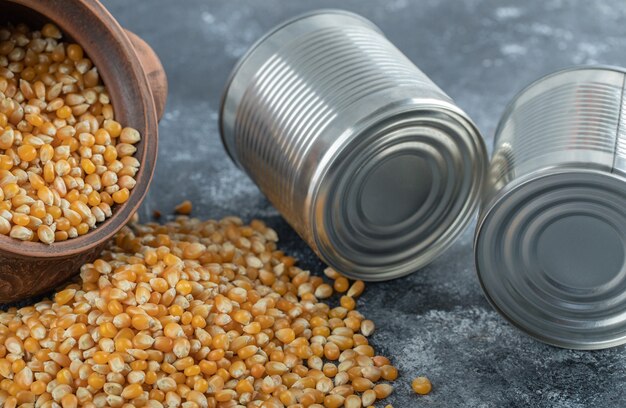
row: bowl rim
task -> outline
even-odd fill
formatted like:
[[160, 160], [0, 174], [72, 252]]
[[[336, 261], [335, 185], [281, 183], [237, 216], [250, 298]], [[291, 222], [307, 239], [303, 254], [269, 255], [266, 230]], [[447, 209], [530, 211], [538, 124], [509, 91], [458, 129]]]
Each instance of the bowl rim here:
[[[85, 20], [98, 26], [89, 26], [89, 30], [96, 30], [107, 35], [98, 39], [98, 44], [106, 44], [106, 50], [117, 57], [114, 61], [126, 61], [120, 69], [127, 71], [132, 76], [115, 76], [109, 69], [116, 62], [107, 62], [106, 54], [87, 38], [83, 41], [78, 41], [98, 69], [101, 77], [109, 92], [117, 119], [138, 129], [142, 135], [142, 139], [136, 146], [139, 150], [134, 154], [141, 164], [138, 172], [135, 176], [136, 184], [132, 190], [128, 201], [121, 205], [112, 206], [113, 215], [84, 235], [48, 245], [40, 242], [22, 241], [4, 235], [0, 236], [0, 259], [5, 255], [24, 258], [64, 258], [89, 251], [107, 241], [128, 223], [145, 198], [155, 170], [158, 147], [158, 124], [152, 92], [145, 72], [131, 42], [120, 25], [102, 4], [96, 0], [47, 0], [43, 2], [36, 0], [1, 0], [4, 2], [17, 4], [43, 16], [49, 21], [55, 24], [72, 39], [79, 39], [86, 28]], [[127, 110], [122, 108], [123, 104], [122, 88], [127, 89], [137, 107], [143, 114], [129, 119]], [[80, 20], [68, 19], [66, 15], [68, 9], [73, 9], [72, 14], [83, 16]]]

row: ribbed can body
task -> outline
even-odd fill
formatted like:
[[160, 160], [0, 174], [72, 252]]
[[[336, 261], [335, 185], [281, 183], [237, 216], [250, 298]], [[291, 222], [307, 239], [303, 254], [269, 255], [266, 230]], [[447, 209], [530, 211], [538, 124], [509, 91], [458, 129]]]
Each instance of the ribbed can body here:
[[[437, 86], [388, 41], [372, 23], [354, 14], [336, 11], [323, 11], [299, 17], [276, 28], [256, 44], [236, 66], [224, 96], [220, 120], [223, 141], [233, 160], [243, 168], [290, 224], [325, 261], [348, 275], [373, 280], [386, 279], [411, 272], [429, 261], [434, 255], [425, 256], [421, 249], [422, 260], [415, 264], [416, 244], [423, 240], [409, 231], [408, 238], [401, 235], [419, 220], [415, 216], [421, 209], [439, 216], [447, 226], [448, 235], [456, 235], [466, 223], [476, 205], [486, 165], [482, 140], [471, 122]], [[436, 225], [421, 235], [432, 240], [438, 251], [453, 240], [449, 237], [434, 239]], [[433, 204], [438, 198], [447, 200], [449, 211], [437, 211]], [[432, 178], [458, 171], [469, 171], [469, 176], [451, 174], [452, 182]]]
[[555, 73], [537, 81], [518, 94], [501, 119], [496, 133], [494, 151], [485, 188], [476, 236], [476, 260], [478, 273], [487, 297], [498, 310], [513, 323], [538, 339], [557, 346], [584, 349], [604, 348], [626, 342], [626, 145], [624, 93], [625, 75], [623, 69], [608, 67], [577, 67]]

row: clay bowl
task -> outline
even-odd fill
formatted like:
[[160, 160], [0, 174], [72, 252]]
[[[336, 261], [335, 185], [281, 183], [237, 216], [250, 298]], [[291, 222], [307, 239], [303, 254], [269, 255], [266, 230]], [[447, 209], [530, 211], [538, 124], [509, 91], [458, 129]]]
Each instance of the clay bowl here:
[[136, 156], [142, 165], [136, 176], [137, 183], [126, 203], [113, 207], [113, 216], [85, 235], [50, 245], [33, 242], [23, 242], [4, 236], [0, 236], [0, 303], [12, 302], [48, 291], [78, 272], [81, 265], [95, 260], [110, 238], [129, 221], [145, 197], [152, 177], [157, 157], [158, 121], [163, 111], [167, 92], [167, 80], [159, 59], [146, 43], [133, 34], [125, 31], [97, 0], [0, 0], [0, 22], [26, 23], [33, 29], [40, 29], [45, 22], [54, 22], [64, 31], [64, 39], [79, 43], [97, 67], [113, 101], [116, 119], [126, 126], [132, 126], [141, 132], [142, 140], [137, 146]]

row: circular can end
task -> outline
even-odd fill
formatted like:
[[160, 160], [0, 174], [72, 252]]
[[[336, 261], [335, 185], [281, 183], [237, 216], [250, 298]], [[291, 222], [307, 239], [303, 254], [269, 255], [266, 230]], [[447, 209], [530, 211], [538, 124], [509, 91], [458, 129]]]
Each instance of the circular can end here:
[[626, 199], [626, 178], [598, 170], [552, 169], [532, 174], [500, 192], [479, 222], [475, 240], [475, 259], [480, 282], [489, 301], [507, 320], [540, 341], [560, 347], [579, 349], [601, 349], [626, 343], [626, 214], [622, 208]]
[[476, 128], [460, 109], [447, 102], [430, 100], [415, 104], [408, 109], [406, 104], [386, 109], [377, 117], [345, 139], [339, 138], [326, 167], [320, 165], [321, 173], [311, 200], [311, 223], [318, 254], [330, 265], [350, 277], [371, 281], [387, 280], [409, 274], [428, 264], [449, 247], [470, 222], [477, 206], [486, 171], [486, 152], [482, 138]]

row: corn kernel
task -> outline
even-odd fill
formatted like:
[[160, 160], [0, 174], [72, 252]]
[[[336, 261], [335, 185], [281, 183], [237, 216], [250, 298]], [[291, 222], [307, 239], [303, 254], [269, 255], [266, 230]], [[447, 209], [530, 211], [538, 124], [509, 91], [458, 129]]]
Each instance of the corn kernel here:
[[422, 395], [426, 395], [426, 394], [430, 393], [431, 389], [432, 389], [432, 385], [429, 379], [425, 377], [417, 377], [412, 381], [411, 386], [411, 387], [415, 393]]

